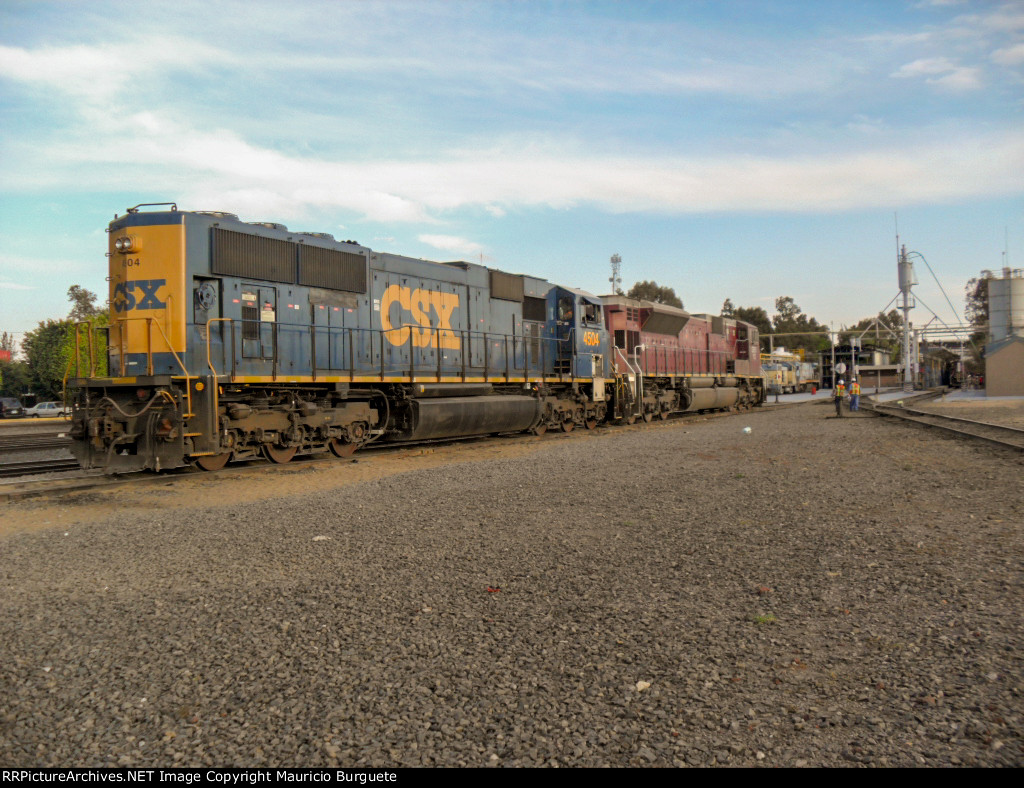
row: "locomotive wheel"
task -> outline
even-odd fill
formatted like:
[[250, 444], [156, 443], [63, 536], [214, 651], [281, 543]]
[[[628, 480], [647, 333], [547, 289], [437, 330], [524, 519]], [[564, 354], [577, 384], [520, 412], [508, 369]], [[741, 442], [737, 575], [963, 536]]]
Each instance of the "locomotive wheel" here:
[[630, 425], [635, 424], [636, 420], [636, 414], [630, 413], [624, 420], [625, 424]]
[[265, 457], [271, 462], [275, 464], [281, 464], [289, 462], [295, 455], [297, 451], [297, 447], [282, 447], [265, 444], [262, 447], [262, 451]]
[[669, 419], [669, 411], [665, 410], [662, 410], [659, 414], [660, 419], [664, 421]]
[[547, 424], [541, 423], [531, 429], [531, 433], [537, 436], [541, 436], [545, 434], [547, 430]]
[[587, 430], [592, 430], [596, 428], [598, 422], [596, 418], [589, 418], [585, 420], [584, 425]]
[[646, 410], [643, 414], [643, 419], [645, 423], [649, 423], [653, 420], [654, 414]]
[[331, 453], [340, 458], [347, 458], [352, 456], [357, 448], [357, 444], [337, 439], [332, 439], [327, 443]]
[[561, 423], [561, 428], [563, 432], [568, 433], [573, 431], [575, 424], [572, 420], [567, 420], [562, 422]]
[[221, 454], [196, 457], [191, 460], [192, 464], [204, 471], [216, 471], [222, 469], [227, 463], [232, 456], [232, 452], [226, 452]]

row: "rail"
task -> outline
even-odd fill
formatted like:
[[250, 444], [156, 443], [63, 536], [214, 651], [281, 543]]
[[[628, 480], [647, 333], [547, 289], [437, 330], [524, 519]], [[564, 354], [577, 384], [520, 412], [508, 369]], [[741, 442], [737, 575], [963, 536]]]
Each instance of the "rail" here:
[[868, 409], [881, 416], [897, 418], [904, 421], [939, 430], [962, 437], [984, 441], [1005, 448], [1011, 448], [1018, 451], [1024, 451], [1024, 429], [958, 417], [896, 405], [867, 402]]

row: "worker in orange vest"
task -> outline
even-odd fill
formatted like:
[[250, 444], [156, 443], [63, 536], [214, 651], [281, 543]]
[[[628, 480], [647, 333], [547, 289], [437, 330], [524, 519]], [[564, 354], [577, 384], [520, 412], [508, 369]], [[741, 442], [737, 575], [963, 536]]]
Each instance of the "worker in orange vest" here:
[[861, 392], [861, 387], [856, 377], [851, 379], [850, 392], [850, 411], [857, 411], [859, 408], [859, 399]]
[[839, 379], [834, 388], [833, 397], [835, 405], [837, 417], [842, 417], [842, 402], [846, 392], [845, 383], [843, 379]]

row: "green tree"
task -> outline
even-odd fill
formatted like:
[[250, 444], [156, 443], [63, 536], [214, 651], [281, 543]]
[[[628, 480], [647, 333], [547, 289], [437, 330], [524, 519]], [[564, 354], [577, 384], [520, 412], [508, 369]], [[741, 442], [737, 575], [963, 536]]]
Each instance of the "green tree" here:
[[645, 280], [634, 284], [627, 294], [627, 297], [639, 300], [645, 300], [668, 305], [683, 309], [683, 303], [671, 287], [659, 286], [656, 282]]
[[[72, 305], [68, 318], [61, 320], [48, 320], [40, 322], [37, 328], [26, 333], [22, 343], [22, 349], [28, 370], [28, 384], [39, 399], [58, 399], [63, 391], [65, 374], [75, 375], [76, 337], [78, 341], [78, 358], [82, 364], [78, 371], [82, 376], [89, 375], [89, 338], [86, 329], [76, 330], [75, 323], [89, 320], [94, 328], [109, 325], [109, 311], [95, 309], [96, 295], [76, 284], [68, 289], [68, 299]], [[107, 355], [106, 342], [93, 336], [93, 357], [96, 365], [95, 374], [105, 376]]]
[[730, 298], [726, 298], [722, 306], [720, 314], [724, 317], [734, 317], [736, 308]]
[[815, 319], [802, 312], [791, 296], [776, 297], [775, 305], [777, 314], [772, 318], [774, 333], [795, 335], [780, 338], [776, 345], [783, 344], [789, 350], [803, 349], [811, 353], [817, 353], [829, 348], [829, 339], [824, 333], [827, 329]]
[[0, 394], [7, 396], [19, 397], [31, 390], [30, 377], [30, 372], [27, 364], [23, 361], [0, 361]]
[[737, 307], [734, 312], [734, 318], [755, 325], [758, 329], [759, 333], [762, 337], [772, 333], [773, 327], [770, 319], [764, 308], [760, 307]]
[[70, 355], [73, 330], [73, 324], [68, 320], [47, 320], [41, 322], [37, 328], [26, 333], [22, 343], [22, 350], [30, 371], [30, 383], [33, 391], [41, 400], [56, 399], [61, 393], [63, 387], [62, 383]]
[[74, 322], [86, 321], [94, 318], [102, 311], [96, 307], [97, 295], [76, 284], [68, 288], [67, 299], [72, 304], [72, 308], [67, 318]]
[[989, 282], [993, 277], [989, 271], [986, 275], [970, 279], [965, 288], [965, 311], [967, 319], [973, 330], [969, 338], [970, 354], [965, 363], [967, 373], [985, 375], [985, 360], [983, 350], [989, 336], [988, 314]]
[[869, 317], [860, 320], [853, 326], [840, 332], [845, 339], [861, 337], [864, 344], [873, 346], [878, 349], [889, 353], [891, 358], [895, 359], [899, 358], [902, 332], [902, 316], [898, 309], [892, 309], [888, 314], [880, 313], [874, 318]]
[[965, 314], [971, 326], [980, 332], [986, 331], [988, 323], [988, 297], [989, 283], [992, 278], [991, 274], [984, 276], [970, 279], [965, 288]]

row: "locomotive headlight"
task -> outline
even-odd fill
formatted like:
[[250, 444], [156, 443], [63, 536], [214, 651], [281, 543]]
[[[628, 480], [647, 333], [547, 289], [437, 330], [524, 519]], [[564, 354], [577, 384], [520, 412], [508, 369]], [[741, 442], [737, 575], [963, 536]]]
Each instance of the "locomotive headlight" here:
[[114, 243], [115, 248], [118, 252], [123, 253], [138, 251], [138, 244], [137, 239], [133, 236], [123, 236], [116, 239]]

